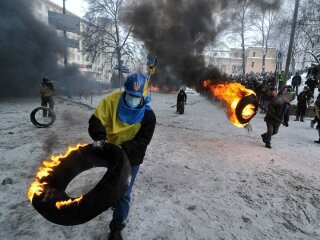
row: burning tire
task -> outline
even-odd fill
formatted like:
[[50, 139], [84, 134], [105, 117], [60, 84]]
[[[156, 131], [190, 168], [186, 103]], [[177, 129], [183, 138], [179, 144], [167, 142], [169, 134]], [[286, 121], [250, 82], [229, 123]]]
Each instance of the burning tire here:
[[[53, 110], [49, 108], [45, 107], [37, 107], [31, 112], [30, 117], [31, 122], [37, 127], [41, 128], [45, 128], [50, 126], [55, 122], [56, 116]], [[44, 116], [40, 113], [43, 111], [47, 111], [48, 113], [48, 117], [42, 117]]]
[[[111, 144], [105, 144], [104, 149], [98, 152], [92, 149], [92, 144], [82, 146], [78, 146], [70, 151], [70, 148], [65, 156], [59, 157], [56, 159], [51, 158], [52, 162], [43, 162], [43, 168], [40, 167], [35, 181], [31, 186], [28, 193], [29, 198], [36, 210], [44, 217], [48, 220], [56, 224], [68, 226], [69, 225], [76, 225], [84, 223], [90, 220], [105, 211], [116, 203], [127, 189], [130, 166], [127, 156], [119, 147]], [[71, 180], [84, 171], [96, 167], [106, 167], [108, 170], [98, 184], [90, 191], [81, 197], [75, 198], [70, 198], [65, 191]], [[39, 172], [47, 170], [48, 175]]]
[[238, 121], [242, 124], [246, 124], [250, 122], [250, 120], [254, 117], [257, 112], [258, 108], [258, 101], [255, 95], [253, 94], [246, 96], [240, 100], [240, 101], [237, 105], [235, 111]]

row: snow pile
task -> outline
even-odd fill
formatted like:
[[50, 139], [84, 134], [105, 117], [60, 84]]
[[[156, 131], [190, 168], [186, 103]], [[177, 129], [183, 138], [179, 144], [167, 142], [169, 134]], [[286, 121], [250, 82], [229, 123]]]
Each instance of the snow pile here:
[[[195, 94], [188, 95], [188, 101], [183, 115], [176, 114], [174, 107], [177, 95], [153, 93], [151, 105], [157, 115], [157, 126], [143, 164], [140, 169], [134, 188], [129, 220], [123, 233], [125, 240], [147, 239], [244, 239], [320, 239], [320, 199], [319, 176], [320, 168], [319, 155], [320, 145], [312, 142], [318, 138], [318, 132], [309, 127], [310, 119], [303, 123], [291, 121], [288, 128], [281, 126], [279, 132], [272, 140], [272, 150], [265, 148], [261, 140], [260, 134], [266, 131], [264, 115], [258, 114], [251, 122], [253, 132], [234, 127], [227, 118], [223, 109], [202, 97]], [[1, 138], [0, 143], [0, 161], [1, 181], [8, 177], [14, 179], [12, 184], [0, 185], [0, 239], [106, 239], [109, 231], [108, 226], [113, 212], [108, 211], [89, 222], [79, 226], [64, 227], [50, 223], [38, 214], [27, 199], [26, 191], [33, 180], [39, 164], [51, 154], [64, 152], [67, 146], [80, 142], [88, 144], [91, 140], [87, 132], [88, 120], [93, 110], [83, 105], [55, 98], [57, 119], [53, 126], [47, 129], [34, 128], [29, 119], [30, 112], [41, 103], [36, 99], [12, 100], [0, 103], [1, 114], [0, 125]], [[70, 194], [79, 194], [93, 187], [105, 171], [99, 168], [81, 174], [73, 183]], [[93, 108], [105, 96], [93, 97]]]

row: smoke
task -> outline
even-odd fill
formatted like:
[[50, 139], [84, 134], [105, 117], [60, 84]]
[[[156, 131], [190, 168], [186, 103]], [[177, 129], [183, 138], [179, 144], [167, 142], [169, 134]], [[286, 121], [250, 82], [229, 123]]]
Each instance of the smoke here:
[[[226, 1], [194, 0], [186, 0], [170, 1], [166, 0], [154, 1], [149, 0], [137, 2], [132, 0], [124, 13], [122, 19], [129, 25], [133, 26], [133, 32], [134, 36], [143, 41], [149, 52], [158, 56], [157, 74], [155, 80], [160, 88], [166, 86], [176, 88], [183, 84], [196, 88], [199, 84], [200, 80], [204, 80], [204, 75], [210, 75], [209, 69], [205, 69], [205, 63], [202, 54], [204, 49], [209, 42], [213, 41], [220, 32], [228, 25], [229, 19], [227, 16], [223, 17], [223, 11], [227, 6]], [[214, 70], [215, 73], [219, 79], [218, 71]], [[216, 13], [222, 14], [216, 17]]]
[[53, 80], [55, 85], [64, 86], [76, 86], [80, 88], [83, 81], [82, 77], [77, 67], [71, 65], [66, 68], [57, 64], [59, 59], [61, 60], [65, 49], [65, 45], [54, 29], [50, 28], [45, 24], [36, 19], [34, 15], [34, 5], [36, 1], [24, 0], [1, 0], [0, 3], [0, 98], [9, 97], [20, 97], [34, 95], [39, 97], [39, 88], [42, 78], [46, 76]]
[[[203, 80], [210, 79], [213, 83], [225, 80], [218, 70], [213, 67], [207, 67], [203, 55], [204, 48], [211, 42], [215, 41], [218, 34], [226, 30], [232, 21], [232, 15], [228, 10], [230, 1], [222, 0], [179, 0], [175, 1], [165, 0], [142, 0], [138, 2], [135, 0], [130, 0], [122, 16], [123, 21], [132, 27], [134, 36], [144, 42], [146, 49], [153, 55], [158, 56], [157, 74], [154, 79], [160, 88], [164, 86], [170, 86], [177, 89], [181, 84], [196, 88], [198, 90], [202, 89], [201, 84]], [[265, 5], [265, 1], [257, 1], [257, 4], [267, 8], [275, 7], [278, 0], [274, 0]]]

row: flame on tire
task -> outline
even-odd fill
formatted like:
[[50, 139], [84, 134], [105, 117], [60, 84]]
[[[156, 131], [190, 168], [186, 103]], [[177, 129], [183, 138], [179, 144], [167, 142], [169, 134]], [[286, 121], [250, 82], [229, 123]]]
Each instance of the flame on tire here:
[[[238, 118], [236, 113], [236, 109], [239, 102], [245, 97], [253, 94], [254, 96], [256, 95], [254, 91], [246, 88], [239, 83], [232, 83], [230, 82], [214, 84], [209, 80], [203, 81], [203, 87], [208, 88], [213, 95], [218, 99], [223, 101], [227, 109], [227, 113], [228, 117], [232, 124], [238, 127], [244, 127], [249, 123], [241, 123]], [[247, 104], [242, 110], [242, 119], [251, 119], [255, 115], [257, 110], [254, 104]]]
[[[74, 151], [76, 151], [81, 147], [88, 145], [86, 144], [78, 144], [75, 146], [70, 146], [67, 151], [64, 155], [55, 156], [51, 156], [50, 160], [45, 160], [39, 168], [39, 169], [36, 175], [36, 179], [34, 181], [31, 185], [28, 191], [28, 197], [31, 203], [34, 196], [35, 195], [39, 196], [45, 192], [45, 190], [47, 183], [44, 179], [51, 174], [54, 170], [56, 166], [57, 166], [67, 157]], [[83, 197], [81, 196], [75, 199], [70, 199], [66, 201], [57, 201], [55, 205], [58, 209], [59, 209], [64, 206], [70, 205], [75, 203], [79, 203]]]

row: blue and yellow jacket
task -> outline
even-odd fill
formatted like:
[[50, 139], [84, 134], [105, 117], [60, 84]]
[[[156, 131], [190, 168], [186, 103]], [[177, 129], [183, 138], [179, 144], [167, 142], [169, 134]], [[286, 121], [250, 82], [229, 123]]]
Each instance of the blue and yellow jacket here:
[[154, 132], [156, 121], [155, 114], [149, 106], [145, 104], [139, 109], [131, 109], [124, 104], [124, 93], [119, 91], [112, 94], [101, 101], [89, 121], [89, 134], [93, 140], [106, 140], [110, 143], [121, 146], [122, 148], [129, 158], [131, 165], [141, 164], [143, 161], [147, 147], [151, 140]]

